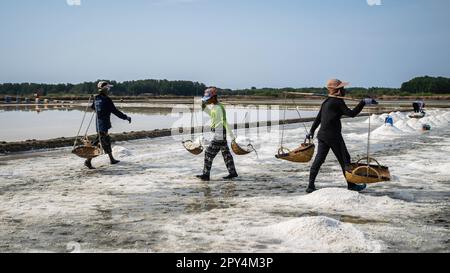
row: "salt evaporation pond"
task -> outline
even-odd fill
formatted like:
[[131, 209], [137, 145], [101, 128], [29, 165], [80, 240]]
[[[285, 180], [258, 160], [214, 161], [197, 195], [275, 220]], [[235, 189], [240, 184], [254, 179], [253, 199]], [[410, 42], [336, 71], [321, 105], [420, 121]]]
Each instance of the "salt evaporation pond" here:
[[[81, 160], [69, 154], [70, 149], [60, 149], [48, 152], [0, 157], [0, 252], [39, 252], [43, 251], [62, 252], [72, 250], [84, 252], [410, 252], [449, 252], [450, 188], [450, 165], [448, 161], [450, 149], [450, 110], [430, 110], [426, 118], [419, 120], [409, 120], [404, 113], [393, 113], [396, 127], [383, 126], [384, 115], [372, 115], [372, 139], [374, 156], [383, 164], [390, 167], [394, 180], [388, 183], [372, 185], [362, 194], [348, 191], [334, 156], [330, 155], [318, 178], [317, 185], [320, 190], [310, 195], [304, 195], [310, 164], [295, 164], [277, 160], [273, 157], [279, 144], [280, 128], [247, 130], [245, 137], [251, 138], [258, 151], [259, 159], [254, 154], [235, 158], [240, 178], [229, 183], [220, 179], [226, 172], [222, 157], [218, 157], [213, 165], [212, 182], [206, 183], [193, 178], [202, 170], [203, 156], [191, 156], [182, 147], [179, 139], [165, 138], [116, 143], [114, 149], [116, 156], [123, 161], [115, 167], [109, 166], [105, 156], [94, 160], [97, 170], [84, 170]], [[365, 154], [368, 117], [343, 120], [344, 135], [351, 154], [355, 158]], [[295, 147], [304, 137], [304, 130], [301, 124], [287, 126], [285, 147]], [[420, 131], [423, 122], [433, 127], [428, 133]], [[239, 137], [244, 137], [245, 130], [240, 130]]]
[[[61, 137], [71, 137], [75, 136], [83, 118], [83, 108], [68, 107], [51, 107], [39, 107], [37, 111], [35, 107], [11, 107], [0, 109], [0, 141], [23, 141], [33, 139], [42, 140]], [[128, 122], [119, 119], [112, 114], [112, 128], [110, 132], [117, 133], [148, 130], [177, 128], [181, 127], [186, 128], [191, 126], [191, 114], [188, 106], [179, 105], [172, 108], [167, 108], [125, 107], [120, 110], [133, 118], [131, 126]], [[241, 124], [245, 122], [254, 122], [277, 121], [284, 118], [284, 111], [278, 107], [269, 108], [265, 106], [251, 107], [245, 107], [227, 106], [228, 119], [231, 124]], [[209, 124], [209, 117], [197, 108], [194, 116], [194, 125]], [[302, 118], [314, 117], [317, 114], [318, 110], [307, 110], [300, 112]], [[298, 119], [299, 116], [296, 110], [291, 109], [286, 112], [286, 119]], [[95, 121], [88, 132], [91, 134], [95, 134]], [[85, 126], [88, 124], [92, 114], [89, 113], [86, 117]]]

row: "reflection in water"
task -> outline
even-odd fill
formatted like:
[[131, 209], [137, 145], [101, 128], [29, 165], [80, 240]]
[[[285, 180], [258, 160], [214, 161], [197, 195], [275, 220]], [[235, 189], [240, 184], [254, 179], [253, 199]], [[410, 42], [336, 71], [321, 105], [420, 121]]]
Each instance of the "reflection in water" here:
[[[8, 106], [0, 107], [0, 141], [23, 141], [31, 139], [35, 139], [40, 140], [63, 137], [71, 137], [75, 136], [81, 122], [86, 106], [66, 105], [33, 105], [29, 106]], [[179, 105], [172, 108], [164, 107], [138, 107], [134, 106], [121, 108], [122, 111], [131, 116], [134, 121], [130, 124], [112, 116], [112, 126], [111, 133], [119, 133], [135, 131], [147, 131], [159, 129], [184, 128], [190, 128], [192, 123], [196, 126], [208, 125], [210, 121], [209, 116], [201, 112], [200, 108], [196, 107], [193, 113], [191, 107], [184, 105]], [[283, 118], [283, 113], [278, 106], [263, 106], [245, 108], [240, 106], [233, 106], [229, 105], [227, 108], [227, 114], [229, 125], [240, 124], [244, 122], [259, 122], [263, 127], [265, 122], [270, 121], [277, 121]], [[286, 113], [286, 119], [292, 119], [299, 118], [298, 113], [294, 110], [288, 110]], [[318, 110], [301, 111], [302, 117], [314, 117]], [[88, 133], [95, 134], [95, 127], [93, 126]]]
[[84, 112], [84, 108], [80, 107], [76, 107], [72, 105], [52, 105], [41, 104], [37, 105], [15, 105], [11, 106], [7, 105], [2, 105], [0, 108], [0, 113], [3, 112], [34, 112], [39, 113], [43, 111], [49, 111], [47, 110], [58, 111], [68, 111], [77, 110], [81, 111], [82, 108]]

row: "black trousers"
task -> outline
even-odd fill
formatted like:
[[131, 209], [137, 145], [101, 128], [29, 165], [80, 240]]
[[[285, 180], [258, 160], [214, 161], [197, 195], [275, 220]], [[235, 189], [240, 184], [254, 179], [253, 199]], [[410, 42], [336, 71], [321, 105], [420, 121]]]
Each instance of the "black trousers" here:
[[413, 103], [414, 112], [417, 113], [421, 112], [420, 111], [420, 105], [417, 103]]
[[108, 154], [112, 153], [111, 142], [111, 138], [108, 133], [107, 131], [105, 132], [100, 132], [92, 143], [95, 146], [99, 145], [100, 142], [101, 144], [101, 145], [105, 153]]
[[[350, 165], [351, 161], [351, 158], [344, 141], [341, 135], [337, 139], [324, 141], [319, 139], [318, 147], [318, 151], [310, 171], [309, 184], [311, 186], [313, 186], [321, 167], [325, 161], [330, 150], [331, 149], [339, 162], [341, 169], [345, 177], [345, 172], [346, 166]], [[353, 185], [352, 183], [348, 183], [349, 185]]]

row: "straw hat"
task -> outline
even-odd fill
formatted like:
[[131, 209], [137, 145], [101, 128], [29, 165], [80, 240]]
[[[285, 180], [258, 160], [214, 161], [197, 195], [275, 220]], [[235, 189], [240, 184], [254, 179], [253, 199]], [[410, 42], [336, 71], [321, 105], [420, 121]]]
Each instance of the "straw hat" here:
[[215, 87], [211, 87], [207, 89], [206, 88], [205, 93], [202, 99], [205, 102], [216, 96], [217, 96], [217, 88]]
[[341, 80], [337, 79], [331, 79], [327, 81], [327, 88], [329, 92], [330, 95], [339, 95], [339, 89], [347, 86], [351, 83], [347, 82], [342, 82]]
[[114, 86], [110, 84], [106, 81], [99, 81], [97, 85], [99, 91], [106, 89], [112, 88]]

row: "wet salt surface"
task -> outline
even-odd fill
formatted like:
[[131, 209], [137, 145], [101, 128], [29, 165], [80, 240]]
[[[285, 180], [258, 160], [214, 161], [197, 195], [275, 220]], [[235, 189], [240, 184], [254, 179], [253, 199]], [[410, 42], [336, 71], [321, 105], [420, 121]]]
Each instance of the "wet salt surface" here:
[[[369, 186], [363, 194], [347, 191], [337, 162], [331, 153], [318, 178], [317, 185], [320, 190], [310, 195], [303, 194], [308, 178], [310, 164], [298, 164], [279, 161], [274, 158], [279, 142], [280, 132], [277, 127], [268, 132], [249, 130], [245, 137], [251, 138], [260, 155], [234, 156], [240, 177], [231, 183], [220, 179], [227, 172], [220, 155], [215, 159], [211, 183], [201, 182], [192, 177], [202, 171], [203, 156], [194, 156], [186, 152], [180, 144], [181, 139], [166, 138], [117, 143], [113, 151], [122, 162], [116, 166], [109, 166], [105, 156], [93, 160], [98, 169], [93, 171], [83, 169], [82, 160], [72, 156], [67, 149], [14, 157], [0, 157], [0, 250], [5, 252], [18, 251], [23, 252], [50, 251], [63, 252], [75, 249], [85, 252], [286, 252], [428, 252], [432, 251], [449, 252], [449, 211], [450, 170], [447, 156], [450, 151], [450, 111], [432, 109], [423, 120], [410, 120], [402, 113], [393, 113], [396, 128], [383, 126], [384, 115], [372, 117], [372, 151], [381, 164], [389, 166], [394, 181]], [[344, 134], [350, 153], [355, 158], [365, 155], [367, 134], [367, 117], [343, 121]], [[304, 138], [305, 132], [301, 124], [287, 126], [285, 146], [292, 149]], [[422, 123], [430, 124], [433, 130], [425, 133], [420, 130]], [[244, 139], [244, 131], [239, 131], [239, 137]]]

